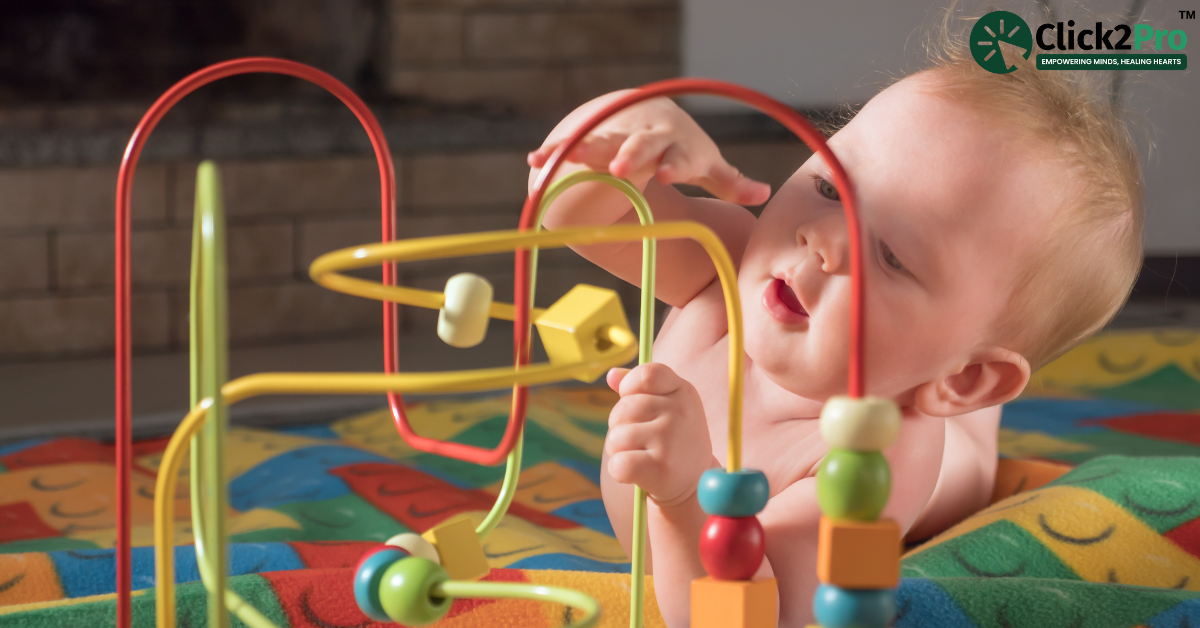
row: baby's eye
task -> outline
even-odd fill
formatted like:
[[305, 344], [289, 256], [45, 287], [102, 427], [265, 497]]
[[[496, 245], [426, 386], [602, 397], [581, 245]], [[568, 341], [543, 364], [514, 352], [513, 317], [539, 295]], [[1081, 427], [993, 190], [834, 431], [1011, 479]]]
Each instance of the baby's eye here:
[[881, 241], [880, 244], [882, 258], [889, 266], [897, 270], [903, 270], [903, 265], [887, 245]]
[[839, 201], [840, 197], [837, 190], [833, 185], [823, 178], [814, 175], [814, 183], [819, 194], [830, 200]]

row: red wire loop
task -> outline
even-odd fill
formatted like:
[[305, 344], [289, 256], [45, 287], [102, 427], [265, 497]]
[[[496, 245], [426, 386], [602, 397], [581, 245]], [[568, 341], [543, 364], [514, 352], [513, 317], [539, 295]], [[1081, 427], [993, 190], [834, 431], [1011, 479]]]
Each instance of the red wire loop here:
[[[179, 81], [156, 100], [137, 125], [127, 146], [119, 171], [116, 196], [115, 229], [115, 290], [116, 340], [115, 392], [117, 524], [116, 563], [117, 627], [127, 628], [131, 625], [130, 478], [132, 461], [131, 428], [131, 309], [130, 209], [133, 179], [139, 157], [151, 132], [166, 113], [185, 96], [208, 83], [230, 76], [249, 73], [276, 73], [303, 79], [323, 87], [351, 109], [368, 134], [379, 165], [381, 188], [382, 241], [390, 241], [395, 239], [395, 178], [392, 157], [381, 127], [364, 102], [347, 87], [332, 76], [308, 65], [282, 59], [259, 57], [230, 60], [204, 68]], [[396, 369], [395, 304], [384, 302], [385, 370], [390, 373]], [[383, 281], [391, 286], [395, 284], [395, 265], [384, 264]]]

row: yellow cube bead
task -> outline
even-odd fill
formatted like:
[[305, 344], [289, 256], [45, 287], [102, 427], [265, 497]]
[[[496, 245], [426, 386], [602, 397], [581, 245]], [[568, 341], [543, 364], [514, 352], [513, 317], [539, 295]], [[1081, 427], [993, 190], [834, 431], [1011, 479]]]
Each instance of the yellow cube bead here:
[[[541, 339], [552, 364], [560, 365], [597, 361], [613, 351], [613, 344], [599, 332], [610, 326], [628, 330], [629, 324], [617, 293], [611, 290], [579, 283], [541, 315], [535, 322]], [[576, 379], [587, 382], [592, 382], [604, 373], [606, 369], [600, 368], [580, 374]]]
[[709, 576], [691, 581], [691, 628], [776, 628], [778, 587], [775, 578], [756, 580], [733, 581], [717, 580]]
[[471, 518], [459, 518], [440, 524], [420, 535], [435, 546], [441, 565], [452, 580], [475, 580], [488, 574], [490, 567]]
[[899, 525], [889, 519], [867, 522], [832, 519], [822, 516], [820, 521], [818, 543], [818, 576], [821, 582], [847, 589], [890, 589], [898, 586], [900, 567], [901, 541]]

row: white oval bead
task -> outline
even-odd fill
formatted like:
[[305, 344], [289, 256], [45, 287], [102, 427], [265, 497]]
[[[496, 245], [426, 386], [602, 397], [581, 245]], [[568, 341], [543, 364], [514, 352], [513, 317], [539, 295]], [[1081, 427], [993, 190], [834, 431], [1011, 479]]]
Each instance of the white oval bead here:
[[385, 544], [391, 546], [399, 548], [407, 552], [412, 556], [426, 559], [440, 565], [440, 557], [435, 547], [428, 541], [419, 535], [412, 533], [400, 533], [390, 538]]
[[437, 331], [440, 338], [450, 346], [461, 348], [473, 347], [482, 342], [485, 337], [489, 321], [489, 310], [493, 297], [493, 287], [485, 278], [473, 273], [460, 273], [449, 278], [444, 291], [445, 301], [439, 315]]
[[899, 436], [901, 416], [899, 409], [893, 401], [879, 397], [867, 397], [856, 399], [845, 396], [834, 396], [827, 400], [821, 412], [819, 427], [823, 439], [832, 447], [863, 451], [879, 451], [893, 444]]

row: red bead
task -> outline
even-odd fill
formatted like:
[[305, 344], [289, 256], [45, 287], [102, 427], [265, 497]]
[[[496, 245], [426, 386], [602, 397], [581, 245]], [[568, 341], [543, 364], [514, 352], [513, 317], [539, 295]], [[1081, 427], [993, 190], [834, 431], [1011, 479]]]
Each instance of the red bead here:
[[701, 560], [709, 574], [716, 579], [725, 580], [747, 580], [753, 576], [761, 564], [765, 551], [765, 537], [763, 529], [757, 517], [732, 517], [710, 516], [701, 532], [699, 548]]

